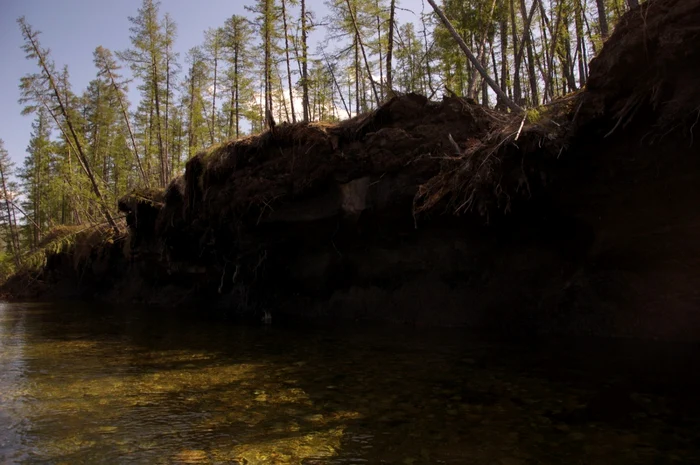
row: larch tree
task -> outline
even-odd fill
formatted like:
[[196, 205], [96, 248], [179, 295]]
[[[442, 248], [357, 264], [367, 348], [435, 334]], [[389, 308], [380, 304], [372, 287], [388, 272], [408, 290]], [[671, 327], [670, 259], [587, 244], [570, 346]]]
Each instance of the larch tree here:
[[304, 122], [309, 122], [309, 96], [308, 73], [308, 62], [309, 58], [308, 51], [308, 34], [311, 28], [308, 19], [311, 14], [307, 9], [306, 4], [306, 0], [300, 0], [301, 7], [300, 16], [301, 44], [301, 76], [302, 98], [303, 114]]
[[[106, 184], [111, 173], [111, 145], [116, 134], [116, 126], [117, 118], [115, 97], [113, 88], [103, 80], [98, 78], [91, 81], [81, 98], [81, 111], [84, 122], [83, 132], [91, 164], [102, 182]], [[107, 198], [109, 189], [105, 189], [104, 193]]]
[[371, 51], [364, 45], [372, 40], [372, 31], [376, 31], [375, 18], [372, 12], [376, 9], [374, 0], [327, 0], [326, 4], [330, 11], [330, 15], [324, 21], [328, 23], [327, 34], [325, 44], [333, 42], [336, 46], [336, 50], [327, 56], [330, 61], [336, 60], [347, 64], [344, 84], [348, 85], [347, 95], [350, 108], [354, 99], [354, 113], [368, 111], [371, 106], [368, 101], [379, 103], [379, 96], [376, 83], [373, 76], [373, 67], [371, 61]]
[[183, 89], [181, 93], [183, 106], [186, 110], [183, 116], [187, 122], [186, 126], [187, 130], [187, 155], [189, 159], [196, 154], [199, 150], [204, 148], [209, 134], [207, 119], [205, 115], [205, 109], [206, 103], [204, 97], [204, 93], [207, 82], [208, 70], [205, 56], [200, 47], [193, 47], [188, 53], [186, 58], [187, 66], [187, 74], [182, 84]]
[[44, 232], [44, 227], [51, 219], [51, 191], [56, 180], [51, 174], [50, 168], [52, 155], [51, 130], [51, 120], [45, 108], [39, 108], [32, 126], [32, 132], [23, 166], [18, 174], [23, 190], [24, 198], [23, 206], [24, 210], [31, 220], [26, 223], [28, 241], [30, 248], [36, 247], [41, 239]]
[[98, 76], [104, 78], [112, 88], [122, 117], [128, 133], [130, 144], [130, 148], [143, 183], [147, 188], [149, 185], [149, 180], [143, 167], [143, 163], [139, 154], [139, 149], [135, 134], [131, 124], [129, 113], [129, 103], [127, 97], [128, 89], [119, 72], [119, 67], [110, 50], [98, 46], [93, 55], [93, 60], [98, 70]]
[[386, 59], [386, 85], [387, 91], [390, 95], [393, 94], [393, 59], [394, 37], [394, 28], [395, 18], [396, 0], [391, 0], [389, 11], [387, 46]]
[[296, 124], [296, 118], [294, 104], [294, 98], [291, 67], [290, 52], [290, 29], [288, 23], [288, 14], [287, 5], [295, 5], [297, 0], [281, 0], [281, 16], [283, 24], [284, 49], [287, 77], [287, 82], [289, 97], [289, 102], [292, 122]]
[[211, 28], [205, 32], [205, 39], [203, 49], [209, 63], [209, 69], [211, 74], [209, 77], [209, 87], [211, 94], [211, 102], [208, 121], [210, 138], [210, 144], [215, 144], [219, 138], [217, 127], [217, 99], [218, 89], [220, 85], [221, 65], [223, 56], [224, 34], [222, 28]]
[[396, 57], [398, 77], [396, 84], [396, 89], [402, 92], [417, 92], [425, 94], [427, 90], [426, 86], [423, 47], [416, 34], [414, 24], [409, 22], [400, 26], [397, 31], [397, 38]]
[[482, 77], [489, 85], [492, 89], [506, 104], [511, 110], [518, 112], [523, 111], [520, 107], [510, 99], [498, 85], [489, 75], [487, 71], [477, 59], [471, 50], [457, 32], [454, 28], [449, 20], [437, 5], [434, 0], [427, 0], [440, 18], [443, 24], [448, 30], [472, 64], [477, 70]]
[[171, 126], [171, 117], [173, 97], [173, 90], [175, 86], [176, 77], [180, 69], [178, 62], [177, 63], [178, 54], [174, 52], [174, 43], [177, 37], [177, 25], [168, 12], [164, 16], [162, 27], [163, 31], [163, 48], [165, 63], [165, 89], [164, 94], [165, 104], [164, 127], [164, 154], [166, 170], [166, 181], [173, 177], [172, 156], [170, 152], [176, 149], [173, 147], [174, 141], [173, 132]]
[[93, 192], [100, 206], [102, 214], [114, 231], [118, 233], [119, 229], [103, 196], [99, 181], [92, 168], [86, 151], [84, 147], [84, 140], [79, 133], [79, 127], [77, 123], [78, 115], [69, 105], [72, 95], [67, 79], [67, 69], [61, 74], [57, 73], [54, 62], [51, 58], [48, 50], [41, 47], [39, 40], [39, 32], [32, 29], [23, 17], [18, 20], [25, 42], [23, 47], [28, 59], [36, 60], [40, 72], [24, 76], [21, 81], [21, 103], [28, 104], [25, 108], [25, 113], [35, 112], [40, 107], [44, 107], [52, 118], [75, 154], [82, 169], [89, 181]]
[[21, 266], [21, 248], [15, 211], [15, 205], [14, 201], [16, 194], [10, 182], [9, 175], [10, 177], [13, 168], [13, 164], [7, 151], [4, 146], [4, 141], [0, 138], [0, 190], [0, 201], [3, 205], [0, 215], [4, 217], [4, 224], [6, 227], [5, 241], [17, 267]]
[[[582, 87], [588, 78], [588, 64], [623, 13], [639, 6], [636, 0], [440, 0], [427, 0], [433, 11], [424, 10], [414, 21], [400, 22], [400, 4], [395, 0], [325, 0], [331, 14], [317, 23], [306, 0], [249, 0], [245, 15], [234, 15], [205, 32], [204, 41], [184, 56], [182, 69], [175, 45], [177, 26], [168, 14], [161, 15], [158, 0], [143, 0], [136, 15], [130, 18], [130, 49], [115, 54], [130, 69], [141, 97], [129, 104], [127, 82], [112, 52], [99, 46], [92, 55], [98, 73], [81, 92], [72, 92], [67, 68], [56, 66], [34, 30], [21, 18], [19, 22], [27, 57], [38, 64], [38, 72], [21, 78], [21, 101], [35, 118], [24, 165], [14, 174], [7, 158], [0, 157], [0, 214], [6, 247], [19, 260], [23, 249], [36, 247], [52, 225], [107, 221], [114, 229], [117, 199], [134, 187], [164, 186], [183, 170], [186, 160], [214, 143], [274, 127], [274, 120], [332, 121], [366, 112], [397, 92], [420, 92], [432, 98], [442, 90], [489, 104], [495, 93], [497, 109], [519, 111], [521, 106], [537, 106]], [[308, 50], [311, 32], [325, 26], [326, 38], [313, 54]], [[10, 176], [18, 176], [21, 186], [13, 186]]]
[[261, 70], [263, 87], [262, 98], [264, 102], [262, 119], [268, 128], [272, 127], [274, 111], [273, 104], [273, 82], [277, 73], [275, 69], [276, 67], [276, 58], [273, 54], [277, 48], [277, 43], [279, 36], [278, 26], [280, 18], [280, 11], [276, 0], [256, 0], [254, 5], [250, 7], [246, 7], [247, 10], [255, 15], [253, 21], [260, 32], [260, 36], [262, 53]]
[[164, 89], [166, 80], [165, 37], [164, 29], [159, 17], [159, 11], [160, 3], [153, 0], [144, 0], [136, 16], [128, 17], [132, 25], [130, 29], [132, 48], [117, 53], [118, 57], [129, 64], [134, 76], [141, 80], [140, 90], [142, 97], [142, 106], [144, 111], [148, 116], [147, 122], [148, 126], [147, 130], [154, 135], [153, 140], [157, 143], [156, 148], [158, 159], [158, 185], [164, 187], [168, 180], [168, 163], [164, 127], [164, 101], [165, 93]]
[[252, 53], [249, 45], [252, 37], [252, 29], [247, 19], [237, 14], [227, 19], [223, 27], [223, 39], [224, 55], [229, 67], [226, 75], [229, 92], [227, 127], [227, 137], [239, 138], [241, 134], [241, 120], [243, 103], [251, 94], [250, 88], [251, 84], [250, 72], [252, 67]]

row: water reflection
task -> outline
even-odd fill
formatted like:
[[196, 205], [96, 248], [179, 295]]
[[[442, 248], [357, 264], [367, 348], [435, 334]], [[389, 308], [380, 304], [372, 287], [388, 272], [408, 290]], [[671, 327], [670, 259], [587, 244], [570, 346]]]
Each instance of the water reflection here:
[[27, 420], [21, 414], [21, 407], [25, 400], [27, 389], [24, 379], [25, 367], [24, 347], [23, 342], [25, 338], [24, 324], [25, 314], [16, 314], [12, 312], [8, 305], [0, 303], [0, 459], [3, 459], [13, 452], [16, 445], [20, 443], [27, 430], [26, 424]]
[[695, 347], [589, 341], [554, 345], [504, 344], [451, 331], [416, 331], [387, 328], [355, 330], [247, 327], [139, 309], [110, 309], [71, 304], [31, 305], [1, 304], [0, 315], [0, 463], [200, 463], [297, 464], [454, 463], [496, 464], [575, 463], [700, 463], [700, 432]]

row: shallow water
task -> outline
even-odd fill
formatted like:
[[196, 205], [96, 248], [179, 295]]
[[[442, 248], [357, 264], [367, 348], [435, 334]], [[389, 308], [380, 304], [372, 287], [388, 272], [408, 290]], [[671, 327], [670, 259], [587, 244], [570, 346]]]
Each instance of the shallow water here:
[[342, 329], [245, 326], [152, 310], [65, 304], [0, 304], [0, 463], [220, 463], [275, 464], [621, 464], [700, 463], [700, 391], [698, 346], [592, 340], [505, 343], [455, 330], [407, 329], [392, 327]]

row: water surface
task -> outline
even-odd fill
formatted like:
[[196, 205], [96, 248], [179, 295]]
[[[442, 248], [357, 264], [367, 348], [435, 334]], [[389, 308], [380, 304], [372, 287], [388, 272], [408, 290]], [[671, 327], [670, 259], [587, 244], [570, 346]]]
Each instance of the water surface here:
[[242, 326], [224, 321], [138, 308], [105, 308], [99, 304], [0, 304], [0, 463], [206, 463], [273, 464], [621, 464], [700, 463], [700, 391], [698, 346], [644, 342], [588, 340], [503, 342], [457, 330], [434, 330], [393, 327], [330, 328]]

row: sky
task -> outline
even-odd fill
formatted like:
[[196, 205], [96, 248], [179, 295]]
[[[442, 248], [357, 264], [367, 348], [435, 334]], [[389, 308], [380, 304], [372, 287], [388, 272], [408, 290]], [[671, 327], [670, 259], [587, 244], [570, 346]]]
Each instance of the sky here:
[[[58, 68], [68, 64], [73, 91], [80, 94], [96, 74], [92, 59], [93, 50], [99, 45], [114, 51], [130, 48], [128, 16], [135, 16], [142, 2], [137, 0], [0, 0], [0, 134], [11, 157], [19, 166], [24, 158], [30, 137], [33, 115], [21, 116], [22, 106], [18, 103], [20, 78], [25, 74], [37, 72], [36, 62], [26, 59], [21, 48], [23, 41], [16, 19], [23, 15], [34, 29], [42, 32], [40, 38], [43, 48], [51, 48], [52, 56]], [[178, 35], [174, 49], [181, 54], [181, 64], [187, 50], [202, 43], [204, 30], [222, 25], [225, 19], [234, 14], [245, 15], [244, 5], [251, 4], [253, 0], [161, 0], [161, 13], [169, 12], [178, 26]], [[308, 9], [315, 12], [319, 19], [327, 13], [322, 0], [307, 0]], [[423, 0], [404, 0], [399, 2], [401, 6], [419, 13], [423, 7]], [[412, 20], [416, 16], [406, 11], [398, 11], [398, 21]]]

